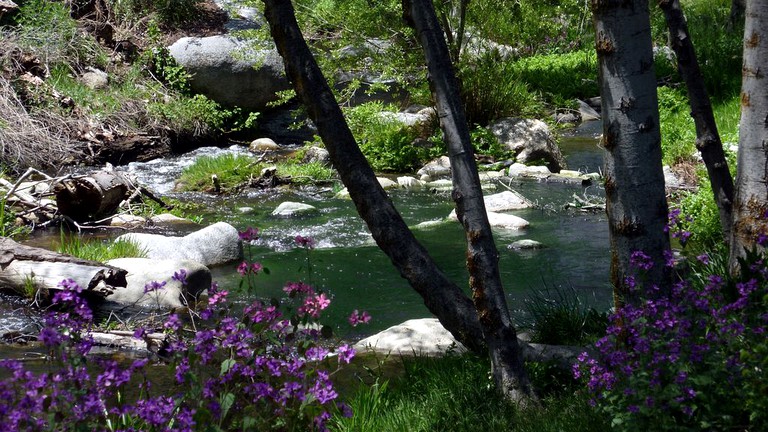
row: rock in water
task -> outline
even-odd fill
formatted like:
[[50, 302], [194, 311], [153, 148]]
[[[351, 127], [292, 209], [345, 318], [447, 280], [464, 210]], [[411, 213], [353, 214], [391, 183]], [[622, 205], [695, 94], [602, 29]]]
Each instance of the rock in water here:
[[120, 236], [116, 239], [134, 242], [141, 248], [147, 251], [147, 257], [154, 259], [171, 259], [196, 261], [205, 266], [214, 266], [224, 264], [241, 259], [243, 255], [242, 243], [239, 237], [237, 229], [231, 225], [224, 222], [219, 222], [183, 237], [172, 237], [155, 234], [139, 233], [131, 233]]
[[[160, 308], [176, 308], [186, 306], [202, 292], [210, 288], [212, 280], [210, 270], [205, 266], [195, 261], [181, 260], [161, 260], [145, 258], [121, 258], [108, 261], [108, 264], [129, 271], [126, 277], [128, 285], [124, 288], [116, 289], [114, 293], [106, 297], [106, 300], [116, 302], [121, 304]], [[183, 270], [185, 273], [185, 284], [173, 278], [174, 274]], [[164, 285], [158, 289], [147, 292], [145, 287], [154, 282]]]

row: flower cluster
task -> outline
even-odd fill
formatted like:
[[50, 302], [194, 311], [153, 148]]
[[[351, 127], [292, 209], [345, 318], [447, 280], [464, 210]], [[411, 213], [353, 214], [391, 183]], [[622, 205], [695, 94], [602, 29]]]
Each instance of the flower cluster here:
[[[765, 336], [768, 316], [765, 312], [768, 301], [768, 272], [762, 259], [753, 259], [749, 269], [756, 270], [743, 280], [732, 280], [712, 273], [703, 283], [684, 281], [676, 283], [666, 297], [654, 292], [645, 292], [643, 303], [623, 305], [612, 317], [605, 336], [597, 342], [595, 355], [581, 354], [574, 368], [574, 375], [585, 381], [596, 406], [610, 415], [617, 430], [694, 430], [704, 425], [719, 430], [742, 426], [765, 418], [765, 394], [764, 373], [768, 348]], [[709, 256], [700, 256], [692, 265], [711, 270]], [[633, 263], [642, 269], [649, 265], [643, 254], [633, 254]], [[753, 407], [743, 401], [748, 394], [759, 395], [751, 399]]]
[[[91, 325], [92, 313], [81, 296], [82, 290], [73, 280], [66, 280], [53, 298], [54, 305], [38, 338], [49, 351], [52, 364], [42, 373], [30, 372], [20, 361], [0, 360], [5, 379], [0, 382], [0, 430], [101, 430], [124, 431], [151, 430], [176, 431], [212, 430], [308, 430], [325, 431], [332, 411], [351, 416], [351, 409], [338, 401], [339, 396], [331, 380], [335, 368], [350, 363], [356, 352], [350, 345], [330, 346], [321, 340], [317, 320], [330, 303], [328, 296], [303, 283], [286, 284], [286, 300], [266, 302], [257, 299], [236, 314], [227, 298], [229, 294], [214, 283], [208, 291], [208, 303], [188, 317], [172, 314], [161, 325], [166, 337], [158, 354], [170, 368], [168, 375], [175, 381], [173, 386], [155, 389], [146, 377], [148, 359], [141, 359], [129, 363], [89, 356], [93, 341], [85, 336]], [[129, 387], [139, 382], [139, 396], [123, 397]], [[134, 338], [145, 340], [150, 332], [143, 327], [134, 331]], [[146, 293], [161, 290], [164, 284], [155, 282], [145, 286]], [[369, 314], [354, 312], [357, 322], [369, 322]], [[178, 271], [171, 279], [186, 283], [186, 272]], [[258, 231], [254, 229], [240, 234], [243, 239], [253, 239]]]

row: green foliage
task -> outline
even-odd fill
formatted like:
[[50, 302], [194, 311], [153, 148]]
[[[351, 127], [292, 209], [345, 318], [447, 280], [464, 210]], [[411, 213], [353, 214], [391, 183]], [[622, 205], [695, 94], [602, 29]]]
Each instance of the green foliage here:
[[189, 21], [195, 18], [199, 12], [199, 5], [202, 0], [110, 0], [109, 2], [112, 10], [120, 22], [127, 23], [135, 23], [148, 15], [156, 15], [161, 24], [168, 25], [178, 25]]
[[133, 242], [125, 240], [111, 241], [85, 240], [78, 235], [73, 235], [65, 236], [62, 231], [61, 238], [61, 242], [57, 248], [57, 252], [77, 257], [83, 259], [101, 262], [105, 262], [112, 259], [128, 257], [146, 257], [146, 251]]
[[494, 388], [487, 361], [468, 354], [463, 356], [451, 355], [441, 358], [403, 357], [404, 376], [392, 380], [386, 385], [376, 385], [360, 390], [349, 402], [355, 415], [351, 418], [333, 417], [331, 430], [364, 432], [371, 431], [484, 431], [592, 431], [607, 430], [607, 425], [587, 404], [586, 399], [568, 392], [561, 393], [545, 399], [542, 408], [530, 408], [522, 410], [507, 403]]
[[106, 64], [106, 60], [95, 41], [89, 38], [78, 29], [76, 21], [70, 17], [70, 10], [66, 3], [43, 0], [27, 0], [20, 4], [19, 13], [15, 15], [17, 27], [16, 32], [19, 44], [24, 48], [29, 49], [45, 62], [46, 66], [61, 63], [78, 64]]
[[518, 71], [520, 77], [531, 89], [542, 93], [546, 100], [558, 106], [567, 106], [573, 98], [583, 99], [599, 94], [597, 79], [597, 60], [595, 51], [591, 48], [567, 53], [538, 55], [518, 60], [514, 65], [514, 70]]
[[412, 145], [413, 141], [419, 136], [418, 128], [407, 126], [385, 114], [389, 110], [381, 102], [369, 102], [345, 111], [347, 121], [362, 151], [375, 171], [386, 172], [407, 172], [412, 171], [423, 162], [429, 159], [432, 154], [429, 149]]
[[673, 165], [680, 162], [690, 161], [697, 151], [695, 146], [696, 134], [693, 120], [689, 113], [689, 106], [687, 98], [683, 91], [666, 87], [659, 87], [658, 91], [660, 124], [662, 143], [663, 163], [667, 165]]
[[149, 114], [162, 118], [164, 122], [171, 130], [196, 136], [207, 134], [215, 134], [221, 132], [230, 119], [236, 114], [232, 111], [224, 109], [217, 103], [200, 94], [189, 97], [180, 96], [165, 102], [151, 102], [147, 108]]
[[472, 125], [486, 125], [499, 118], [510, 116], [521, 116], [535, 114], [540, 107], [537, 97], [529, 89], [519, 68], [513, 63], [499, 60], [493, 53], [487, 53], [469, 62], [463, 62], [459, 65], [458, 76], [461, 83], [461, 95], [468, 123]]
[[[7, 204], [5, 200], [1, 198], [0, 203], [0, 237], [17, 238], [22, 236], [28, 233], [29, 229], [25, 227], [18, 226], [16, 225], [15, 216], [13, 212]], [[0, 191], [3, 196], [5, 192]]]
[[556, 286], [542, 290], [535, 291], [524, 301], [528, 317], [522, 320], [521, 327], [531, 330], [531, 338], [533, 342], [557, 345], [582, 345], [594, 340], [604, 333], [608, 322], [606, 313], [602, 313], [582, 303], [574, 289]]
[[[215, 175], [222, 191], [226, 191], [248, 182], [252, 179], [260, 176], [262, 170], [271, 164], [259, 163], [252, 157], [247, 155], [224, 154], [216, 157], [204, 156], [196, 159], [194, 163], [184, 169], [177, 183], [177, 189], [185, 191], [210, 191], [215, 188], [211, 177]], [[277, 164], [277, 176], [288, 178], [295, 184], [305, 184], [331, 180], [335, 175], [333, 170], [318, 163], [281, 162]]]
[[515, 155], [506, 146], [502, 145], [493, 133], [487, 127], [478, 126], [470, 131], [470, 136], [473, 147], [476, 154], [488, 155], [497, 160], [511, 158]]
[[723, 235], [720, 223], [719, 214], [709, 180], [702, 172], [698, 189], [694, 192], [684, 194], [681, 199], [676, 200], [677, 205], [672, 204], [673, 208], [679, 208], [682, 215], [696, 216], [680, 219], [678, 228], [691, 233], [687, 248], [700, 251], [710, 250], [723, 242]]

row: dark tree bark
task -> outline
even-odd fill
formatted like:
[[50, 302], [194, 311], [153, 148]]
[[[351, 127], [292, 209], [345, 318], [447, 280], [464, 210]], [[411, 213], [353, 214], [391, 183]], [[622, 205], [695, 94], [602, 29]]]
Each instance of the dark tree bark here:
[[639, 271], [630, 263], [633, 253], [640, 252], [648, 255], [653, 265], [643, 276], [644, 288], [649, 289], [653, 284], [663, 291], [670, 286], [670, 270], [666, 267], [664, 254], [669, 250], [669, 238], [665, 231], [668, 213], [663, 172], [658, 109], [650, 27], [650, 17], [647, 0], [599, 0], [591, 2], [594, 18], [602, 102], [603, 128], [602, 144], [605, 149], [605, 174], [606, 208], [608, 218], [612, 257], [611, 274], [616, 305], [620, 307], [625, 302], [638, 303], [643, 296], [626, 281]]
[[696, 145], [705, 164], [719, 212], [720, 222], [725, 241], [729, 241], [732, 221], [732, 207], [734, 191], [734, 186], [714, 116], [711, 103], [704, 84], [703, 76], [700, 69], [694, 47], [689, 34], [686, 20], [681, 9], [679, 0], [663, 0], [658, 3], [664, 13], [670, 36], [670, 44], [676, 55], [678, 69], [686, 85], [692, 115], [695, 125], [697, 138]]
[[757, 248], [764, 251], [764, 244], [757, 242], [760, 235], [768, 235], [768, 87], [766, 73], [768, 66], [768, 0], [748, 0], [746, 4], [742, 77], [741, 106], [741, 114], [739, 134], [738, 169], [733, 214], [734, 220], [730, 248], [730, 265], [733, 272], [739, 268], [738, 260], [745, 255], [745, 251]]
[[471, 300], [440, 270], [426, 251], [417, 241], [376, 179], [375, 175], [358, 146], [329, 87], [303, 37], [296, 21], [292, 3], [287, 0], [264, 0], [266, 17], [270, 27], [272, 36], [283, 59], [288, 77], [307, 109], [309, 116], [318, 128], [318, 132], [329, 152], [333, 165], [347, 188], [359, 214], [367, 224], [376, 242], [390, 259], [401, 274], [422, 297], [427, 307], [458, 340], [475, 352], [485, 352], [484, 336]]
[[431, 0], [402, 0], [405, 20], [414, 28], [425, 53], [431, 85], [436, 102], [438, 116], [449, 151], [453, 181], [453, 198], [456, 204], [457, 215], [464, 228], [468, 243], [467, 258], [473, 301], [479, 317], [491, 358], [493, 375], [498, 389], [507, 397], [516, 402], [524, 402], [533, 396], [530, 383], [524, 369], [521, 353], [515, 330], [511, 322], [498, 267], [499, 257], [488, 220], [468, 128], [447, 46]]

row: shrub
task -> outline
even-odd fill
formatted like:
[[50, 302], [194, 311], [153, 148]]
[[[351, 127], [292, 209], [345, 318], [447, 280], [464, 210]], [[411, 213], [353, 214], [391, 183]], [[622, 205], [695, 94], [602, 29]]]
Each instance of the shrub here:
[[536, 96], [530, 91], [521, 71], [511, 62], [501, 61], [492, 53], [486, 53], [471, 61], [463, 61], [459, 66], [457, 75], [461, 83], [461, 97], [463, 102], [468, 123], [472, 125], [487, 125], [494, 120], [502, 117], [528, 115], [536, 114], [540, 106]]
[[[330, 302], [326, 295], [301, 282], [288, 283], [285, 288], [287, 298], [270, 302], [257, 300], [235, 314], [227, 301], [227, 293], [213, 284], [208, 291], [208, 303], [186, 320], [176, 314], [169, 315], [162, 324], [166, 337], [158, 354], [169, 366], [168, 373], [172, 381], [155, 387], [147, 379], [149, 360], [141, 359], [125, 364], [108, 357], [89, 357], [93, 342], [87, 334], [93, 324], [93, 315], [81, 295], [83, 290], [73, 280], [65, 280], [53, 298], [54, 309], [47, 315], [39, 339], [49, 354], [50, 364], [40, 372], [31, 372], [18, 360], [0, 360], [7, 378], [0, 382], [0, 426], [5, 430], [112, 430], [215, 431], [234, 430], [325, 431], [331, 410], [350, 415], [349, 408], [337, 402], [338, 395], [330, 379], [332, 370], [350, 362], [355, 353], [349, 345], [331, 346], [320, 343], [318, 331], [313, 326]], [[254, 240], [258, 232], [253, 228], [239, 234], [244, 241]], [[259, 263], [245, 262], [247, 275], [261, 271]], [[138, 328], [134, 334], [135, 338], [147, 340], [148, 329]], [[146, 292], [162, 289], [163, 284], [152, 282], [145, 287]], [[186, 274], [180, 270], [172, 278], [186, 284]], [[139, 394], [131, 397], [129, 389], [136, 387], [138, 381]], [[250, 290], [253, 279], [248, 278]]]
[[538, 55], [518, 60], [514, 66], [514, 70], [518, 71], [520, 77], [532, 90], [541, 92], [548, 101], [560, 106], [567, 106], [571, 100], [576, 98], [583, 99], [599, 94], [597, 79], [597, 59], [594, 49], [584, 49], [584, 50], [561, 54], [554, 54]]
[[393, 118], [382, 115], [383, 112], [392, 111], [393, 107], [385, 107], [381, 102], [369, 102], [345, 111], [347, 121], [362, 151], [375, 171], [386, 172], [407, 172], [411, 171], [429, 158], [431, 153], [429, 149], [412, 145], [413, 141], [419, 136], [419, 131], [414, 127], [407, 126]]
[[[765, 377], [768, 342], [765, 337], [768, 316], [765, 312], [768, 305], [768, 272], [764, 257], [752, 252], [742, 263], [742, 275], [733, 278], [711, 272], [721, 267], [712, 265], [716, 260], [704, 253], [691, 261], [694, 274], [710, 276], [696, 276], [676, 283], [668, 295], [663, 295], [654, 287], [643, 286], [638, 279], [627, 280], [634, 289], [643, 291], [645, 300], [639, 305], [624, 305], [612, 318], [606, 336], [595, 344], [598, 354], [593, 358], [583, 353], [579, 358], [580, 362], [574, 369], [576, 376], [584, 379], [598, 409], [610, 416], [615, 430], [764, 430], [766, 417]], [[650, 265], [639, 251], [632, 256], [639, 267]]]

